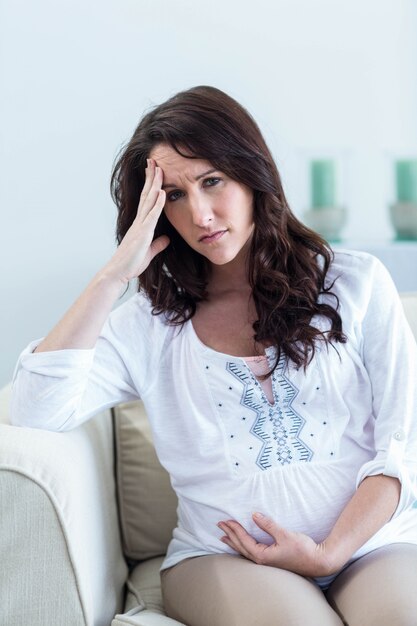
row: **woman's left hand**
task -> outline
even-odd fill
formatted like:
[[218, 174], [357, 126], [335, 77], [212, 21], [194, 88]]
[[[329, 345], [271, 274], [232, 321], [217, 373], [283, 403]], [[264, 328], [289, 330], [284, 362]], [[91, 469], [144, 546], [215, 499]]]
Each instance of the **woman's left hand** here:
[[281, 527], [271, 519], [256, 512], [253, 517], [256, 524], [273, 538], [274, 542], [270, 545], [258, 542], [246, 531], [240, 523], [231, 520], [218, 523], [218, 527], [226, 534], [221, 540], [243, 556], [257, 563], [288, 570], [301, 575], [313, 577], [330, 575], [334, 571], [330, 563], [329, 556], [326, 552], [325, 543], [318, 544], [310, 537], [302, 533], [289, 531]]

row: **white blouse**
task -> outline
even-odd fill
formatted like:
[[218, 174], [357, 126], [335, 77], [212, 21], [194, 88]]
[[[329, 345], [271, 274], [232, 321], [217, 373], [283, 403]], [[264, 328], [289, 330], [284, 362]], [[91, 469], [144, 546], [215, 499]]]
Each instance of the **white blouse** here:
[[[237, 519], [256, 540], [268, 543], [272, 541], [252, 520], [251, 513], [259, 510], [290, 530], [306, 533], [318, 542], [324, 540], [360, 482], [367, 476], [381, 473], [399, 478], [402, 486], [399, 505], [391, 520], [354, 554], [351, 561], [376, 548], [394, 542], [417, 542], [417, 509], [412, 507], [417, 498], [417, 348], [392, 279], [380, 260], [364, 252], [337, 251], [327, 277], [327, 284], [335, 280], [332, 290], [338, 297], [347, 343], [327, 347], [319, 341], [315, 356], [305, 372], [282, 356], [267, 388], [261, 384], [246, 359], [218, 352], [201, 343], [190, 320], [180, 327], [169, 326], [164, 315], [152, 316], [150, 302], [139, 292], [111, 313], [94, 348], [31, 353], [41, 340], [33, 341], [22, 353], [15, 369], [12, 402], [12, 422], [17, 425], [61, 431], [73, 429], [103, 408], [141, 397], [149, 417], [158, 458], [169, 473], [178, 498], [178, 521], [162, 569], [191, 556], [234, 551], [219, 540], [223, 533], [216, 525], [219, 520]], [[329, 319], [317, 315], [310, 323], [323, 330], [330, 329]], [[274, 362], [275, 348], [270, 346], [264, 353], [270, 364]], [[334, 305], [335, 299], [325, 294], [320, 299]], [[330, 579], [316, 579], [324, 587]]]

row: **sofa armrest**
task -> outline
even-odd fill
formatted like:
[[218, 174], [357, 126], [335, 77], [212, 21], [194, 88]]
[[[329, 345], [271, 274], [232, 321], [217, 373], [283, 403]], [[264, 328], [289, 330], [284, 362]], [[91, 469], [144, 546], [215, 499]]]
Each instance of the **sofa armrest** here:
[[9, 425], [5, 408], [11, 387], [0, 391], [0, 496], [1, 506], [0, 529], [0, 602], [3, 623], [13, 626], [29, 623], [33, 626], [56, 624], [63, 626], [109, 626], [114, 615], [123, 608], [124, 585], [128, 572], [122, 552], [116, 502], [112, 420], [110, 411], [104, 411], [74, 430], [60, 433]]

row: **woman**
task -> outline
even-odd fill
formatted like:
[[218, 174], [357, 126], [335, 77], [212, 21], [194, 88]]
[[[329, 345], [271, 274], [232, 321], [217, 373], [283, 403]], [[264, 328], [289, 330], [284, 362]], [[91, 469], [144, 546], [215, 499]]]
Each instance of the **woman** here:
[[[12, 410], [14, 424], [57, 430], [72, 429], [104, 407], [141, 397], [148, 413], [159, 459], [169, 472], [179, 500], [178, 521], [160, 576], [167, 615], [191, 626], [286, 624], [412, 625], [416, 616], [417, 550], [416, 469], [417, 439], [416, 348], [396, 291], [385, 267], [369, 254], [345, 251], [333, 253], [326, 242], [299, 222], [288, 207], [275, 163], [253, 118], [237, 102], [216, 88], [201, 86], [179, 93], [145, 115], [116, 163], [112, 178], [113, 196], [118, 207], [118, 249], [48, 336], [31, 343], [22, 354], [15, 371]], [[124, 286], [139, 276], [139, 293], [110, 313]]]

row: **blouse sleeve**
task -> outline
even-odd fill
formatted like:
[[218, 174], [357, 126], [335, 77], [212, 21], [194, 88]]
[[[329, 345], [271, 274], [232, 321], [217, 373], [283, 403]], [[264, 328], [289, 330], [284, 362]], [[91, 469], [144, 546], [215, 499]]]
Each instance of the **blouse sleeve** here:
[[123, 402], [138, 399], [149, 385], [150, 374], [157, 358], [156, 349], [151, 349], [152, 322], [137, 294], [111, 313], [104, 326], [94, 348], [90, 349], [67, 349], [32, 353], [42, 339], [31, 342], [21, 354], [16, 365], [13, 377], [11, 407], [11, 421], [13, 425], [59, 431], [71, 430], [87, 420], [97, 412]]
[[391, 277], [384, 265], [374, 257], [369, 278], [369, 296], [362, 324], [361, 355], [371, 381], [374, 422], [374, 438], [376, 457], [362, 466], [357, 477], [357, 487], [366, 476], [381, 474], [398, 478], [401, 483], [401, 497], [394, 517], [411, 506], [417, 499], [417, 351], [415, 339], [406, 319], [401, 300]]

